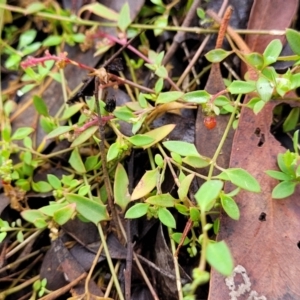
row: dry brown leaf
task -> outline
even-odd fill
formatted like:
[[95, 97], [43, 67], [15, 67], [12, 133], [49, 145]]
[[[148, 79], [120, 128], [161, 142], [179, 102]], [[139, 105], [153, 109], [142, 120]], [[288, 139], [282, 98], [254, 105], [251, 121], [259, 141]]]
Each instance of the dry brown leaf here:
[[[264, 170], [277, 169], [277, 154], [286, 151], [273, 136], [270, 132], [273, 114], [273, 108], [282, 101], [272, 101], [256, 116], [247, 108], [242, 109], [238, 128], [235, 134], [230, 162], [230, 168], [240, 167], [245, 169], [258, 179], [263, 192], [257, 194], [242, 192], [236, 197], [241, 213], [241, 219], [237, 221], [232, 220], [224, 214], [221, 215], [221, 229], [217, 240], [225, 240], [231, 250], [235, 263], [235, 275], [231, 280], [225, 278], [213, 270], [211, 276], [209, 300], [222, 299], [300, 299], [300, 287], [299, 283], [300, 269], [299, 261], [300, 257], [299, 242], [300, 211], [299, 196], [300, 189], [298, 188], [292, 197], [282, 200], [272, 200], [271, 195], [272, 189], [279, 182], [265, 175]], [[265, 2], [255, 1], [252, 10], [248, 28], [253, 29], [271, 29], [284, 30], [290, 24], [297, 9], [298, 0], [285, 3], [281, 1], [269, 1]], [[262, 52], [268, 43], [276, 37], [255, 35], [247, 38], [248, 45], [253, 51]]]
[[[277, 169], [276, 160], [277, 154], [286, 151], [273, 136], [270, 132], [270, 125], [272, 121], [272, 110], [278, 102], [273, 102], [268, 104], [262, 112], [256, 116], [247, 108], [241, 116], [239, 128], [234, 138], [232, 155], [229, 167], [240, 167], [245, 169], [256, 177], [261, 185], [262, 192], [257, 194], [246, 192], [242, 192], [236, 197], [241, 213], [240, 221], [235, 221], [224, 215], [221, 218], [221, 230], [217, 240], [225, 240], [232, 252], [236, 266], [240, 265], [244, 267], [252, 284], [251, 289], [256, 291], [260, 296], [264, 295], [268, 299], [300, 299], [300, 293], [299, 277], [300, 273], [300, 251], [298, 246], [299, 240], [300, 217], [299, 189], [290, 199], [280, 200], [272, 200], [271, 195], [272, 190], [278, 182], [265, 174], [264, 170]], [[230, 289], [226, 286], [224, 277], [213, 271], [209, 299], [225, 299], [224, 295], [229, 295]], [[262, 212], [266, 214], [266, 221], [259, 221]], [[245, 292], [246, 298], [237, 298], [246, 300], [250, 292]], [[229, 296], [226, 299], [236, 299]]]

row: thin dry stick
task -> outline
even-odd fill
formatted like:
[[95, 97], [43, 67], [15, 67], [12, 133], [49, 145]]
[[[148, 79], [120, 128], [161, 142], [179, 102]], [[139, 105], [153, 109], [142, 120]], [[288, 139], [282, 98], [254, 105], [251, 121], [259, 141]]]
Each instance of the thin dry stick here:
[[117, 234], [119, 240], [121, 240], [122, 236], [117, 220], [117, 214], [113, 199], [113, 192], [109, 176], [109, 173], [107, 169], [106, 155], [105, 148], [104, 139], [105, 141], [105, 133], [103, 124], [102, 124], [100, 108], [99, 103], [99, 99], [101, 99], [103, 90], [100, 82], [100, 78], [96, 75], [95, 82], [95, 92], [94, 90], [95, 97], [95, 101], [98, 118], [100, 141], [99, 145], [102, 164], [103, 176], [105, 187], [107, 192], [108, 204], [110, 210], [112, 215], [112, 218], [114, 222]]
[[[180, 86], [183, 82], [186, 76], [187, 76], [191, 69], [197, 61], [199, 58], [210, 37], [210, 35], [207, 35], [198, 49], [193, 58], [177, 82], [177, 86], [180, 87]], [[219, 11], [218, 15], [222, 15], [228, 3], [228, 0], [224, 0], [222, 6]], [[221, 20], [220, 17], [219, 19]]]
[[[182, 31], [178, 31], [176, 35], [174, 36], [173, 41], [166, 54], [163, 60], [163, 65], [167, 64], [176, 51], [180, 44], [184, 39], [186, 33]], [[182, 24], [183, 27], [189, 27], [195, 15], [197, 8], [200, 6], [201, 0], [195, 0], [192, 5], [185, 18]], [[178, 25], [176, 24], [175, 24], [176, 26]]]
[[85, 281], [85, 291], [86, 295], [89, 294], [89, 282], [92, 276], [93, 271], [96, 266], [98, 262], [98, 260], [100, 256], [103, 249], [103, 242], [102, 242], [97, 252], [97, 254], [96, 254], [91, 267]]
[[148, 278], [146, 273], [145, 273], [143, 268], [138, 258], [136, 253], [134, 251], [133, 253], [134, 259], [137, 265], [140, 272], [141, 272], [142, 276], [146, 283], [154, 300], [159, 300], [159, 299], [151, 283]]
[[39, 299], [42, 300], [53, 300], [66, 293], [73, 287], [77, 285], [80, 281], [84, 279], [87, 275], [88, 274], [84, 273], [77, 278], [68, 284], [61, 288], [56, 290], [45, 296]]

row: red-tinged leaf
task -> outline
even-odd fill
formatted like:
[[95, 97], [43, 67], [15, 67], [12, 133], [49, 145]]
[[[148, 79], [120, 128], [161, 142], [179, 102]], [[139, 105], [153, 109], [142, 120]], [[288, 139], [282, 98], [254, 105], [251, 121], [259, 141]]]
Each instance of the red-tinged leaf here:
[[166, 137], [172, 132], [176, 125], [174, 124], [167, 124], [169, 125], [165, 125], [150, 131], [144, 134], [146, 136], [150, 137], [154, 139], [154, 141], [149, 144], [148, 143], [145, 147], [144, 145], [144, 149], [148, 148], [152, 146]]
[[132, 195], [131, 196], [131, 200], [136, 200], [147, 195], [148, 194], [153, 190], [156, 185], [158, 179], [159, 173], [158, 168], [155, 169], [150, 171], [146, 171], [146, 172], [140, 180], [139, 182], [133, 191]]

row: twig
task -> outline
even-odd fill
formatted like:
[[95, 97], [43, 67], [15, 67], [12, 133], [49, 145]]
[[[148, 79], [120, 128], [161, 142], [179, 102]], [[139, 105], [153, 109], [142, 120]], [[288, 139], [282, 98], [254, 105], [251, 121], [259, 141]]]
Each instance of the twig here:
[[63, 287], [56, 290], [45, 296], [39, 299], [42, 300], [53, 300], [57, 298], [62, 295], [63, 295], [69, 291], [70, 291], [71, 288], [75, 286], [82, 280], [87, 276], [87, 273], [83, 273], [77, 278], [68, 284]]
[[[185, 39], [184, 38], [186, 33], [182, 31], [178, 31], [175, 36], [174, 35], [173, 41], [166, 54], [163, 60], [163, 65], [167, 64], [176, 51], [181, 42]], [[195, 0], [192, 5], [187, 14], [182, 24], [183, 27], [188, 27], [191, 23], [193, 18], [194, 18], [197, 8], [200, 6], [201, 0]]]
[[101, 99], [103, 90], [101, 85], [99, 76], [96, 76], [95, 81], [95, 92], [94, 90], [96, 108], [98, 116], [98, 120], [100, 140], [99, 146], [100, 150], [101, 159], [102, 163], [103, 177], [108, 199], [108, 206], [111, 212], [113, 221], [114, 221], [115, 226], [118, 238], [120, 240], [122, 239], [122, 235], [117, 221], [117, 214], [113, 199], [113, 192], [110, 180], [109, 173], [107, 169], [106, 154], [104, 141], [105, 139], [105, 133], [103, 124], [102, 124], [100, 108], [99, 103], [99, 99]]

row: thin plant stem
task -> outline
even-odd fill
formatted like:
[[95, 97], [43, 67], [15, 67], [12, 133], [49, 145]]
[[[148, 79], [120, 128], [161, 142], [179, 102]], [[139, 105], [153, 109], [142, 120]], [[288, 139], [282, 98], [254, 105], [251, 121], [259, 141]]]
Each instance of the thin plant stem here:
[[170, 239], [171, 248], [173, 256], [174, 267], [175, 269], [176, 283], [178, 295], [178, 299], [181, 300], [183, 299], [182, 287], [180, 273], [178, 261], [178, 257], [175, 255], [176, 251], [176, 247], [175, 242], [171, 237], [173, 233], [172, 229], [168, 227], [168, 231]]
[[[104, 298], [108, 298], [112, 288], [113, 282], [113, 277], [112, 277], [109, 282], [106, 289], [105, 293]], [[117, 262], [114, 269], [115, 274], [117, 274], [119, 270], [120, 265], [120, 261], [117, 261]]]
[[103, 90], [101, 86], [99, 77], [97, 76], [96, 75], [95, 84], [95, 97], [96, 103], [95, 103], [98, 116], [99, 126], [100, 143], [99, 144], [102, 166], [104, 182], [106, 188], [108, 201], [108, 205], [110, 209], [112, 215], [112, 219], [114, 220], [116, 228], [117, 235], [120, 240], [122, 236], [117, 221], [117, 213], [114, 205], [113, 198], [113, 192], [107, 167], [106, 160], [106, 154], [104, 140], [105, 140], [105, 136], [104, 127], [101, 120], [101, 115], [99, 103], [99, 99], [101, 99]]
[[114, 267], [109, 251], [107, 244], [105, 240], [105, 236], [100, 223], [97, 224], [99, 225], [97, 225], [100, 236], [101, 241], [103, 245], [104, 250], [109, 267], [114, 283], [116, 289], [120, 300], [125, 300], [117, 277], [115, 272], [114, 271]]
[[33, 283], [39, 279], [40, 279], [40, 275], [36, 275], [38, 276], [33, 277], [19, 285], [9, 289], [7, 289], [4, 291], [0, 293], [0, 299], [4, 299], [8, 296], [22, 290], [23, 289], [27, 287], [32, 285]]
[[85, 291], [86, 295], [89, 295], [89, 283], [92, 276], [92, 274], [98, 262], [98, 260], [101, 254], [104, 247], [104, 243], [102, 242], [95, 256], [91, 267], [85, 281]]
[[9, 252], [6, 254], [5, 258], [7, 259], [16, 253], [21, 249], [27, 245], [28, 243], [32, 241], [32, 239], [38, 238], [37, 237], [43, 230], [41, 229], [39, 230], [38, 230], [31, 235], [25, 240]]
[[212, 159], [212, 163], [211, 163], [208, 175], [208, 180], [211, 179], [213, 172], [214, 167], [218, 157], [221, 151], [227, 137], [230, 130], [235, 117], [236, 112], [240, 102], [242, 95], [241, 93], [240, 95], [238, 95], [237, 99], [235, 102], [234, 108], [226, 127], [220, 142], [218, 146]]

